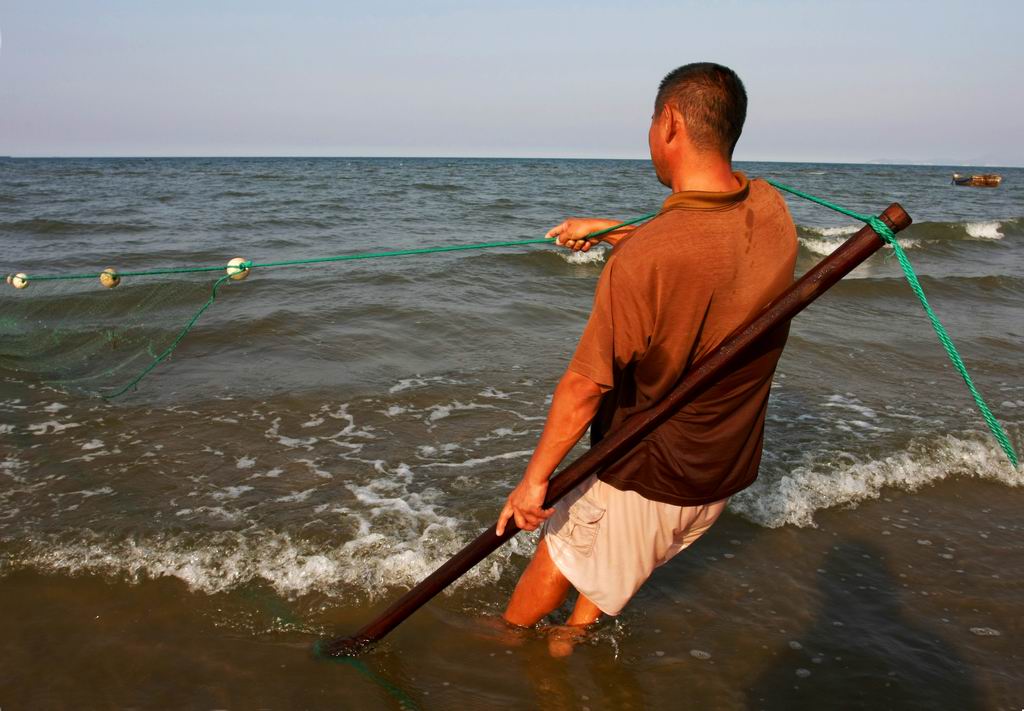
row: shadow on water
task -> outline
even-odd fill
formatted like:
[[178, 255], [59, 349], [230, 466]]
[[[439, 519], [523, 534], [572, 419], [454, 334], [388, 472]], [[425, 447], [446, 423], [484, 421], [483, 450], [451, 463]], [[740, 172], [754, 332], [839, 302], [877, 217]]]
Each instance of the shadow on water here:
[[949, 644], [944, 643], [934, 629], [907, 616], [899, 584], [888, 569], [880, 549], [864, 540], [849, 539], [830, 550], [818, 575], [818, 586], [823, 603], [814, 622], [799, 641], [794, 642], [747, 690], [748, 709], [786, 709], [819, 707], [887, 709], [945, 708], [978, 709], [986, 707], [980, 690], [973, 680], [966, 665]]

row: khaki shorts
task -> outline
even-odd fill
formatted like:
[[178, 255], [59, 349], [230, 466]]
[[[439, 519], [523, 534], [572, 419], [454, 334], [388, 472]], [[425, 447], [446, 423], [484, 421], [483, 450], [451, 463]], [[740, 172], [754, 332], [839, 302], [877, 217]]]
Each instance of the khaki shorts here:
[[727, 500], [699, 506], [677, 506], [650, 500], [633, 491], [621, 491], [593, 476], [568, 494], [555, 505], [555, 512], [541, 528], [552, 560], [573, 586], [606, 614], [616, 616], [654, 570], [698, 539], [714, 523], [725, 507]]

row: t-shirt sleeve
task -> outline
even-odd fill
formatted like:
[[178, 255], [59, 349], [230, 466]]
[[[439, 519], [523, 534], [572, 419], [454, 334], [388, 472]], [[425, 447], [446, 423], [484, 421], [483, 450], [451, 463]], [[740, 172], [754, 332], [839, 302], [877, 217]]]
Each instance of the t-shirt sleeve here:
[[602, 386], [610, 388], [615, 384], [614, 374], [644, 356], [652, 331], [651, 307], [644, 299], [644, 292], [650, 285], [635, 277], [631, 271], [614, 256], [606, 264], [598, 281], [591, 314], [568, 368]]

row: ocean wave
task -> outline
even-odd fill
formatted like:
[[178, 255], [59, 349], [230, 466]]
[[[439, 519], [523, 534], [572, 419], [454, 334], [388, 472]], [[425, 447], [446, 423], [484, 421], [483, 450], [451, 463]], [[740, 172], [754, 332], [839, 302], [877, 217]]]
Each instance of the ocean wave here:
[[436, 183], [420, 182], [411, 184], [412, 188], [426, 191], [441, 192], [450, 192], [463, 191], [467, 189], [465, 186], [448, 183]]
[[[108, 576], [135, 583], [150, 579], [175, 578], [199, 594], [218, 594], [253, 583], [263, 583], [289, 598], [317, 592], [337, 598], [354, 595], [371, 600], [417, 583], [463, 547], [483, 527], [479, 520], [447, 514], [441, 505], [444, 493], [432, 487], [419, 489], [412, 469], [404, 464], [392, 468], [375, 461], [380, 477], [362, 484], [345, 484], [355, 498], [348, 506], [328, 501], [311, 507], [302, 534], [254, 526], [241, 531], [170, 532], [144, 535], [99, 533], [87, 529], [24, 539], [7, 539], [0, 560], [0, 574], [23, 568], [54, 574]], [[731, 498], [730, 510], [757, 525], [769, 528], [786, 526], [813, 527], [820, 511], [838, 507], [854, 508], [862, 502], [878, 498], [887, 487], [910, 492], [946, 478], [978, 478], [1014, 487], [1024, 486], [1024, 471], [1011, 469], [998, 447], [984, 440], [947, 435], [938, 440], [916, 441], [907, 450], [879, 459], [864, 459], [848, 453], [817, 455], [784, 470], [764, 471], [753, 486]], [[465, 576], [457, 587], [493, 585], [520, 565], [512, 558], [531, 553], [537, 537], [519, 536]], [[853, 401], [830, 399], [831, 403], [869, 415], [863, 406]], [[292, 492], [286, 500], [309, 503], [309, 489]], [[461, 463], [471, 467], [488, 461], [481, 459]], [[518, 450], [503, 456], [518, 458], [524, 454]], [[98, 496], [106, 491], [78, 492]]]
[[198, 537], [186, 534], [120, 539], [88, 532], [75, 541], [47, 540], [34, 542], [7, 560], [3, 568], [27, 568], [50, 573], [111, 576], [137, 583], [145, 579], [176, 578], [194, 592], [217, 594], [257, 581], [263, 581], [285, 597], [317, 592], [337, 595], [344, 588], [354, 587], [371, 595], [388, 586], [413, 584], [432, 571], [459, 548], [461, 539], [454, 545], [444, 543], [434, 530], [424, 532], [421, 546], [397, 546], [380, 534], [370, 534], [338, 546], [331, 546], [268, 530], [256, 532], [220, 532]]
[[605, 262], [607, 249], [597, 248], [592, 248], [586, 252], [578, 251], [569, 251], [561, 247], [558, 254], [561, 259], [570, 264], [578, 265], [599, 264]]
[[[191, 591], [214, 595], [256, 582], [266, 583], [281, 595], [292, 598], [315, 592], [336, 597], [357, 594], [372, 601], [394, 589], [414, 586], [462, 548], [478, 532], [477, 525], [436, 514], [414, 496], [399, 496], [372, 486], [356, 487], [359, 500], [379, 513], [385, 510], [392, 523], [383, 530], [363, 520], [356, 528], [356, 535], [342, 544], [315, 540], [266, 528], [196, 534], [187, 533], [161, 534], [126, 538], [84, 530], [69, 541], [68, 536], [38, 537], [0, 557], [0, 573], [15, 569], [31, 569], [51, 574], [108, 576], [134, 583], [161, 578], [180, 579]], [[524, 537], [467, 573], [454, 587], [492, 585], [502, 576], [512, 555], [529, 553], [533, 546], [533, 537]], [[401, 523], [418, 522], [403, 532]]]
[[967, 234], [971, 237], [978, 239], [997, 240], [1002, 239], [1005, 235], [1000, 231], [1002, 224], [996, 221], [988, 222], [968, 222], [965, 227]]
[[[254, 526], [243, 531], [214, 531], [132, 535], [103, 534], [88, 530], [30, 538], [24, 542], [8, 539], [5, 552], [0, 558], [0, 571], [25, 568], [49, 573], [109, 576], [135, 583], [148, 579], [175, 578], [197, 593], [216, 594], [261, 581], [283, 596], [292, 597], [317, 592], [335, 597], [356, 594], [372, 600], [395, 588], [413, 586], [457, 552], [480, 530], [481, 524], [441, 513], [442, 491], [431, 487], [415, 490], [412, 470], [403, 464], [392, 468], [379, 461], [373, 463], [381, 477], [364, 484], [346, 484], [355, 499], [353, 507], [326, 502], [312, 507], [303, 529], [322, 531], [318, 537]], [[532, 549], [533, 538], [524, 537], [469, 572], [455, 587], [491, 585], [504, 573], [510, 556]], [[310, 497], [307, 491], [297, 491], [278, 501], [303, 503]]]
[[815, 526], [815, 514], [819, 511], [840, 506], [853, 507], [864, 501], [878, 498], [885, 487], [911, 492], [934, 482], [949, 478], [979, 478], [1015, 487], [1024, 486], [1024, 470], [1014, 469], [994, 443], [946, 435], [936, 442], [915, 442], [905, 451], [879, 459], [863, 459], [849, 453], [818, 455], [784, 472], [763, 472], [753, 486], [732, 497], [729, 509], [758, 525], [770, 528], [792, 525], [800, 527]]
[[10, 230], [16, 232], [32, 234], [77, 234], [86, 233], [90, 234], [111, 233], [141, 233], [151, 229], [148, 225], [132, 223], [85, 222], [40, 218], [0, 222], [0, 230]]
[[[915, 224], [897, 238], [904, 250], [919, 249], [933, 242], [947, 242], [958, 239], [975, 241], [980, 240], [1003, 240], [1003, 221], [981, 221], [977, 222], [927, 222]], [[836, 226], [820, 226], [798, 225], [798, 242], [806, 250], [818, 256], [829, 256], [864, 225], [857, 224]], [[560, 253], [561, 258], [572, 264], [592, 264], [605, 262], [605, 251], [591, 250], [587, 252]]]
[[831, 237], [846, 236], [854, 234], [864, 225], [856, 224], [854, 225], [849, 225], [830, 227], [800, 226], [803, 230], [825, 237]]
[[[1002, 220], [916, 222], [900, 235], [899, 240], [904, 248], [914, 248], [932, 244], [957, 242], [998, 241], [1005, 237], [1004, 229], [1008, 226], [1013, 227], [1019, 222], [1015, 219], [1000, 219]], [[798, 225], [798, 239], [805, 248], [819, 255], [830, 255], [843, 241], [858, 230], [862, 225], [848, 225], [827, 227], [804, 225]]]
[[[1024, 285], [1024, 279], [1016, 276], [1004, 275], [974, 276], [941, 276], [921, 275], [921, 282], [927, 293], [933, 297], [955, 299], [962, 304], [983, 303], [990, 306], [999, 303], [1017, 307]], [[845, 299], [875, 299], [879, 300], [900, 299], [909, 296], [905, 278], [901, 275], [886, 276], [866, 276], [862, 278], [846, 278], [833, 287], [831, 291]], [[1006, 334], [1006, 345], [1012, 346], [1015, 342], [1011, 334]], [[990, 343], [1003, 342], [998, 336], [989, 335]]]
[[[822, 256], [828, 256], [837, 250], [846, 240], [842, 238], [814, 237], [798, 237], [798, 242], [801, 247], [815, 255]], [[918, 248], [922, 246], [922, 240], [900, 236], [896, 238], [903, 250], [909, 250]]]
[[813, 254], [823, 256], [827, 256], [831, 254], [842, 245], [843, 241], [839, 240], [808, 238], [798, 237], [798, 244]]

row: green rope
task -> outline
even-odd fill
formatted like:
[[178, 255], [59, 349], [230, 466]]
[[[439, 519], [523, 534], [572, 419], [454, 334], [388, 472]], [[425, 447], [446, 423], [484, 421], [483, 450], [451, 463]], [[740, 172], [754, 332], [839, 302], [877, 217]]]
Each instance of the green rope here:
[[[552, 243], [555, 238], [541, 238], [537, 239], [486, 242], [463, 245], [452, 245], [411, 249], [360, 253], [305, 259], [257, 263], [249, 261], [240, 264], [239, 268], [262, 268], [296, 266], [369, 259], [495, 248], [500, 247], [515, 247], [535, 244]], [[118, 272], [119, 277], [130, 277], [222, 271], [226, 268], [222, 265], [217, 266], [187, 267], [173, 267], [153, 270]], [[25, 277], [28, 282], [88, 279], [98, 279], [102, 272], [46, 275], [29, 275]], [[585, 238], [592, 239], [610, 233], [623, 227], [636, 224], [650, 219], [659, 213], [655, 212], [623, 222], [589, 234]]]
[[[486, 249], [498, 247], [551, 243], [553, 238], [513, 241], [498, 241], [472, 244], [362, 253], [318, 258], [261, 263], [245, 262], [238, 265], [238, 270], [258, 268], [297, 266], [333, 262], [470, 250]], [[119, 397], [134, 387], [158, 365], [169, 357], [195, 325], [201, 316], [216, 300], [220, 287], [232, 277], [226, 273], [213, 284], [210, 297], [197, 311], [165, 350], [154, 358], [146, 368], [127, 384], [115, 392], [102, 396], [109, 400]], [[217, 271], [224, 270], [224, 266], [211, 267], [185, 267], [135, 272], [118, 273], [120, 277]], [[652, 218], [659, 213], [650, 213], [589, 234], [585, 238], [590, 239], [604, 235], [626, 226], [636, 224]], [[28, 277], [29, 281], [38, 281], [92, 278], [98, 278], [98, 274], [45, 275]]]
[[160, 363], [169, 357], [195, 324], [203, 313], [213, 304], [216, 299], [218, 291], [225, 282], [231, 279], [231, 275], [225, 274], [213, 284], [210, 297], [198, 310], [180, 332], [171, 344], [161, 353], [138, 375], [130, 382], [116, 392], [102, 396], [106, 399], [116, 398], [128, 391], [140, 381]]
[[[222, 265], [217, 266], [167, 268], [154, 270], [127, 272], [118, 272], [119, 277], [128, 277], [175, 274], [220, 271], [226, 268]], [[101, 272], [88, 273], [49, 275], [30, 275], [26, 277], [27, 281], [56, 281], [99, 278]]]
[[916, 274], [907, 256], [892, 230], [886, 223], [876, 216], [863, 215], [802, 191], [769, 179], [767, 182], [777, 188], [808, 200], [868, 224], [893, 250], [909, 286], [917, 297], [943, 347], [956, 371], [960, 374], [992, 434], [1014, 467], [1019, 467], [1019, 460], [1006, 432], [994, 415], [978, 390], [950, 336], [930, 305]]

